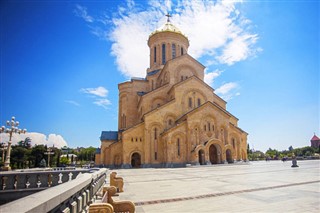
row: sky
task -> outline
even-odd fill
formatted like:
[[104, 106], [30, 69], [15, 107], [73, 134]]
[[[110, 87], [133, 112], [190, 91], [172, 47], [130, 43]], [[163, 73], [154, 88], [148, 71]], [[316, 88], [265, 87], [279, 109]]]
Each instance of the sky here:
[[[0, 127], [14, 115], [20, 123], [20, 128], [26, 128], [28, 133], [24, 135], [14, 135], [13, 143], [30, 136], [33, 144], [43, 144], [74, 147], [99, 147], [101, 131], [118, 130], [118, 84], [128, 80], [132, 77], [145, 77], [149, 61], [149, 53], [147, 43], [148, 35], [166, 22], [165, 14], [171, 13], [171, 22], [187, 36], [190, 42], [189, 54], [205, 66], [205, 82], [215, 89], [215, 93], [228, 102], [227, 110], [239, 119], [239, 127], [249, 133], [248, 140], [250, 147], [256, 150], [265, 151], [269, 148], [280, 150], [309, 146], [314, 133], [319, 136], [320, 130], [319, 103], [320, 96], [319, 85], [319, 39], [320, 19], [319, 14], [320, 4], [318, 0], [290, 1], [204, 1], [180, 0], [74, 1], [18, 1], [13, 0], [0, 2], [0, 72]], [[4, 142], [8, 140], [7, 134], [1, 134], [0, 141]]]

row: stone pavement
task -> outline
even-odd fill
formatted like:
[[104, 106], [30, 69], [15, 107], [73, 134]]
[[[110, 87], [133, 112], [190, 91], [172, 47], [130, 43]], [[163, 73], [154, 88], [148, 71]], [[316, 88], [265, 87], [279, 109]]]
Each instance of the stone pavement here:
[[280, 161], [258, 162], [252, 162], [245, 164], [238, 164], [203, 166], [169, 169], [139, 169], [117, 170], [119, 176], [123, 177], [125, 183], [124, 187], [125, 193], [120, 193], [119, 200], [132, 200], [136, 205], [136, 212], [158, 213], [156, 212], [171, 212], [175, 213], [184, 212], [320, 212], [320, 160], [309, 160], [307, 161], [298, 161], [299, 168], [291, 168], [291, 161], [285, 162]]

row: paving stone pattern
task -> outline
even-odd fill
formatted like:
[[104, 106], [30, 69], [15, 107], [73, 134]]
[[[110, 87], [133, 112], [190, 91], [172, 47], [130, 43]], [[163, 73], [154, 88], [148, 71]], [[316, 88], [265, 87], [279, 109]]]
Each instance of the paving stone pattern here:
[[299, 168], [291, 168], [292, 163], [279, 161], [259, 162], [251, 162], [247, 164], [235, 164], [223, 165], [201, 166], [184, 168], [166, 169], [140, 169], [116, 170], [119, 176], [123, 177], [125, 181], [124, 188], [125, 192], [120, 194], [118, 200], [132, 200], [136, 205], [136, 213], [145, 212], [149, 213], [166, 212], [275, 212], [320, 212], [320, 161], [298, 161]]

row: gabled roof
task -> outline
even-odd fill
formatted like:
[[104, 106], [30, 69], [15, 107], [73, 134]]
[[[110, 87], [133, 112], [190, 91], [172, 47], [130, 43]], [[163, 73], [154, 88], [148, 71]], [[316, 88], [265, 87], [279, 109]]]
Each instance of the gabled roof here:
[[187, 53], [186, 53], [182, 55], [174, 58], [167, 61], [166, 62], [162, 70], [165, 70], [166, 66], [167, 66], [172, 63], [178, 62], [180, 60], [184, 58], [187, 58], [195, 62], [199, 65], [204, 68], [206, 68], [205, 66], [191, 56]]
[[314, 135], [311, 140], [312, 141], [316, 141], [320, 140], [319, 136], [318, 138], [314, 133]]
[[[185, 84], [185, 83], [194, 79], [196, 80], [205, 86], [209, 89], [213, 91], [212, 92], [215, 90], [199, 78], [196, 76], [194, 75], [190, 77], [185, 80], [177, 82], [177, 83], [172, 86], [168, 92], [168, 94], [175, 88], [183, 84]], [[225, 101], [218, 96], [219, 98], [225, 102]]]
[[214, 102], [206, 101], [208, 102], [206, 102], [202, 105], [199, 107], [197, 107], [183, 115], [179, 118], [176, 120], [176, 124], [177, 123], [184, 121], [185, 118], [186, 120], [186, 116], [190, 115], [197, 112], [203, 108], [207, 106], [212, 106], [218, 109], [222, 112], [227, 116], [229, 117], [233, 117], [237, 119], [238, 121], [238, 118], [237, 118], [230, 113]]
[[154, 75], [160, 71], [160, 69], [156, 69], [158, 70], [154, 70], [148, 73], [147, 72], [147, 76], [149, 76]]
[[101, 141], [104, 140], [110, 140], [115, 141], [113, 140], [118, 140], [118, 131], [102, 131], [100, 139]]

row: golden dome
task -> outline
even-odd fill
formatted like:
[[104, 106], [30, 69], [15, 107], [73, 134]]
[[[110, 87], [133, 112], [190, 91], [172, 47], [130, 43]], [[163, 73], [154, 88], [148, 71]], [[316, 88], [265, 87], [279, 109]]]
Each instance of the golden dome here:
[[153, 32], [151, 33], [149, 37], [153, 36], [155, 34], [163, 32], [171, 32], [175, 33], [180, 34], [186, 38], [187, 39], [188, 39], [187, 36], [182, 33], [179, 28], [178, 28], [171, 23], [169, 17], [172, 17], [169, 14], [165, 16], [168, 16], [167, 22], [164, 25]]

